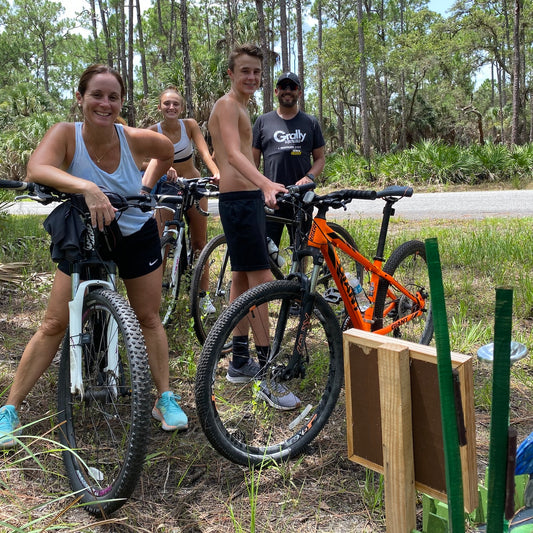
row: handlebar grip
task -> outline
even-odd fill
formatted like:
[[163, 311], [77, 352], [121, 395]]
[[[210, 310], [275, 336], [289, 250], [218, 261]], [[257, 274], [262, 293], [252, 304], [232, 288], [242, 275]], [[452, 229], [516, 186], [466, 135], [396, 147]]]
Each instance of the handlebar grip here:
[[22, 191], [26, 190], [32, 193], [36, 185], [32, 182], [24, 182], [12, 180], [6, 180], [2, 179], [0, 182], [0, 188], [7, 189]]
[[413, 188], [408, 186], [390, 186], [377, 193], [377, 197], [380, 198], [390, 196], [407, 197], [411, 197], [413, 194]]
[[290, 194], [302, 194], [310, 190], [314, 190], [316, 187], [316, 183], [312, 182], [308, 183], [307, 183], [300, 185], [290, 185], [286, 187]]
[[370, 190], [346, 190], [341, 192], [342, 198], [349, 199], [372, 200], [374, 200], [378, 197], [376, 191]]

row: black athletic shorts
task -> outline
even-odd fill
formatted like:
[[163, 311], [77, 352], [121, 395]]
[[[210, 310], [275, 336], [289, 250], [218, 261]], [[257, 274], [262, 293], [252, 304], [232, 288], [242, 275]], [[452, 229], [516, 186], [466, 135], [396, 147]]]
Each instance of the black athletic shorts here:
[[[143, 276], [157, 269], [162, 264], [161, 253], [161, 247], [156, 219], [150, 218], [143, 226], [140, 230], [128, 236], [122, 238], [113, 252], [111, 259], [117, 264], [119, 276], [123, 279], [131, 279]], [[70, 275], [69, 263], [63, 260], [58, 263], [58, 268], [67, 275]]]
[[266, 220], [264, 208], [264, 198], [261, 190], [252, 191], [238, 191], [219, 194], [219, 213], [227, 243], [231, 264], [232, 271], [254, 271], [270, 269], [266, 240]]

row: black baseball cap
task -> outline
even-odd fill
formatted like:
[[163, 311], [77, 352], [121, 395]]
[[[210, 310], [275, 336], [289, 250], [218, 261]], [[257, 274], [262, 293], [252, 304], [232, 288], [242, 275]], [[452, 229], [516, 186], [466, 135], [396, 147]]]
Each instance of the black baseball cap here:
[[301, 88], [301, 84], [299, 79], [297, 75], [291, 72], [286, 72], [282, 74], [281, 74], [277, 81], [276, 87], [280, 85], [283, 81], [288, 80], [294, 83], [299, 87]]

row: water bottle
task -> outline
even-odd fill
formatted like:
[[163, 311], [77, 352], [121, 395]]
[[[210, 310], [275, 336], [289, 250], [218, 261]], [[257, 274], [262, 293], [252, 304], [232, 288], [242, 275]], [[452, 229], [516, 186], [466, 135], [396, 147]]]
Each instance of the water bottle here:
[[279, 249], [278, 247], [273, 240], [269, 237], [267, 237], [267, 246], [268, 252], [273, 261], [281, 268], [285, 263], [285, 259], [281, 256], [279, 254]]
[[345, 275], [356, 296], [359, 307], [361, 312], [364, 312], [369, 306], [369, 302], [364, 292], [361, 284], [359, 278], [355, 275], [349, 272], [348, 271]]

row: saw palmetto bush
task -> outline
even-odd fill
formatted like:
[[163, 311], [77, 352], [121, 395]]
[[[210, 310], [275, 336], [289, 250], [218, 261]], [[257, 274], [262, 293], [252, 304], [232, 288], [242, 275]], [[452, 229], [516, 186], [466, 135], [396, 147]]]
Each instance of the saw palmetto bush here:
[[518, 187], [530, 178], [530, 167], [533, 154], [533, 143], [511, 148], [501, 144], [489, 143], [467, 147], [446, 144], [439, 141], [428, 140], [420, 142], [411, 148], [405, 150], [383, 154], [374, 154], [368, 162], [356, 151], [340, 151], [328, 156], [323, 178], [324, 183], [329, 186], [343, 187], [348, 186], [356, 187], [383, 186], [393, 184], [420, 186], [465, 184], [469, 185], [492, 184], [498, 182], [506, 182]]

